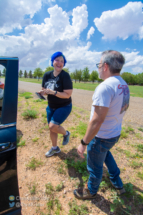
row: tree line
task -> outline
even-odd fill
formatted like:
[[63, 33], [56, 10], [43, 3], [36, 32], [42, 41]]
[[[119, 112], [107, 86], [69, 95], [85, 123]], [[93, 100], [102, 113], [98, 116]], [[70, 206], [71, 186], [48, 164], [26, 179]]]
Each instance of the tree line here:
[[[70, 74], [71, 79], [75, 81], [76, 84], [77, 80], [79, 82], [83, 81], [84, 82], [92, 81], [94, 84], [94, 80], [95, 81], [101, 82], [102, 81], [98, 76], [98, 72], [95, 70], [91, 72], [91, 74], [90, 75], [88, 67], [86, 67], [82, 70], [77, 70], [77, 69], [73, 72], [70, 73], [68, 68], [63, 68], [63, 70], [64, 70]], [[22, 78], [22, 77], [27, 78], [38, 78], [38, 80], [43, 77], [44, 73], [50, 71], [52, 71], [54, 68], [50, 66], [46, 68], [44, 72], [40, 67], [39, 67], [35, 69], [33, 73], [32, 73], [31, 69], [28, 73], [25, 69], [24, 73], [22, 70], [19, 70], [19, 77]], [[135, 75], [128, 72], [125, 72], [121, 74], [121, 77], [130, 85], [143, 85], [143, 73], [140, 73]], [[6, 71], [5, 67], [1, 73], [1, 69], [0, 71], [0, 76], [5, 76]]]

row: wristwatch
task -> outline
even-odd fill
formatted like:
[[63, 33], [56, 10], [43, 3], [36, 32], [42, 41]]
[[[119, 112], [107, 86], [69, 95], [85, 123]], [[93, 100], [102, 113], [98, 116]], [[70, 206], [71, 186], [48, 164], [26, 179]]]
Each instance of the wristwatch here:
[[56, 90], [54, 95], [58, 94], [57, 93], [57, 92]]
[[83, 139], [81, 141], [82, 146], [83, 145], [88, 145], [90, 143], [85, 143]]

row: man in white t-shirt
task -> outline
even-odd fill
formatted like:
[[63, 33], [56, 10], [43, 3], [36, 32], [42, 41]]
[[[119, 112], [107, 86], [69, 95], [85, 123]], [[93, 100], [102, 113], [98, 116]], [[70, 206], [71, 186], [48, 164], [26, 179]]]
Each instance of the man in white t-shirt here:
[[100, 78], [104, 81], [96, 88], [92, 98], [93, 102], [92, 104], [90, 120], [86, 133], [77, 149], [79, 155], [84, 158], [83, 154], [87, 146], [87, 168], [90, 175], [88, 181], [87, 188], [77, 189], [74, 190], [74, 194], [76, 198], [81, 199], [90, 199], [95, 198], [97, 192], [102, 179], [103, 167], [103, 162], [107, 166], [111, 183], [118, 191], [120, 195], [125, 192], [122, 181], [120, 177], [120, 170], [117, 165], [110, 150], [118, 141], [120, 136], [123, 117], [129, 105], [130, 94], [128, 86], [126, 82], [120, 77], [120, 72], [125, 62], [125, 60], [122, 54], [116, 51], [109, 50], [102, 53], [101, 59], [99, 64], [96, 64], [98, 68]]

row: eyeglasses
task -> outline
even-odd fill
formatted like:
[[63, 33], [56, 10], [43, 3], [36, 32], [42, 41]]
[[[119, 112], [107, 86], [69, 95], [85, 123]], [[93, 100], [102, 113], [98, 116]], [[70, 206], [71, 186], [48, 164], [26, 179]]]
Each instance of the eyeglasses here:
[[103, 63], [99, 63], [95, 65], [98, 67], [96, 68], [101, 68], [103, 66], [99, 67], [99, 65]]

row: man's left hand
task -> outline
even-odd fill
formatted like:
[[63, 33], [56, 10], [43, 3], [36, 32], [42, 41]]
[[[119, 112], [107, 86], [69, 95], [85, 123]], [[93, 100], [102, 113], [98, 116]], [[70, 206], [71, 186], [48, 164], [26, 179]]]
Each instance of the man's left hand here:
[[86, 145], [84, 145], [80, 144], [77, 149], [77, 151], [81, 158], [85, 158], [83, 155], [86, 148]]

